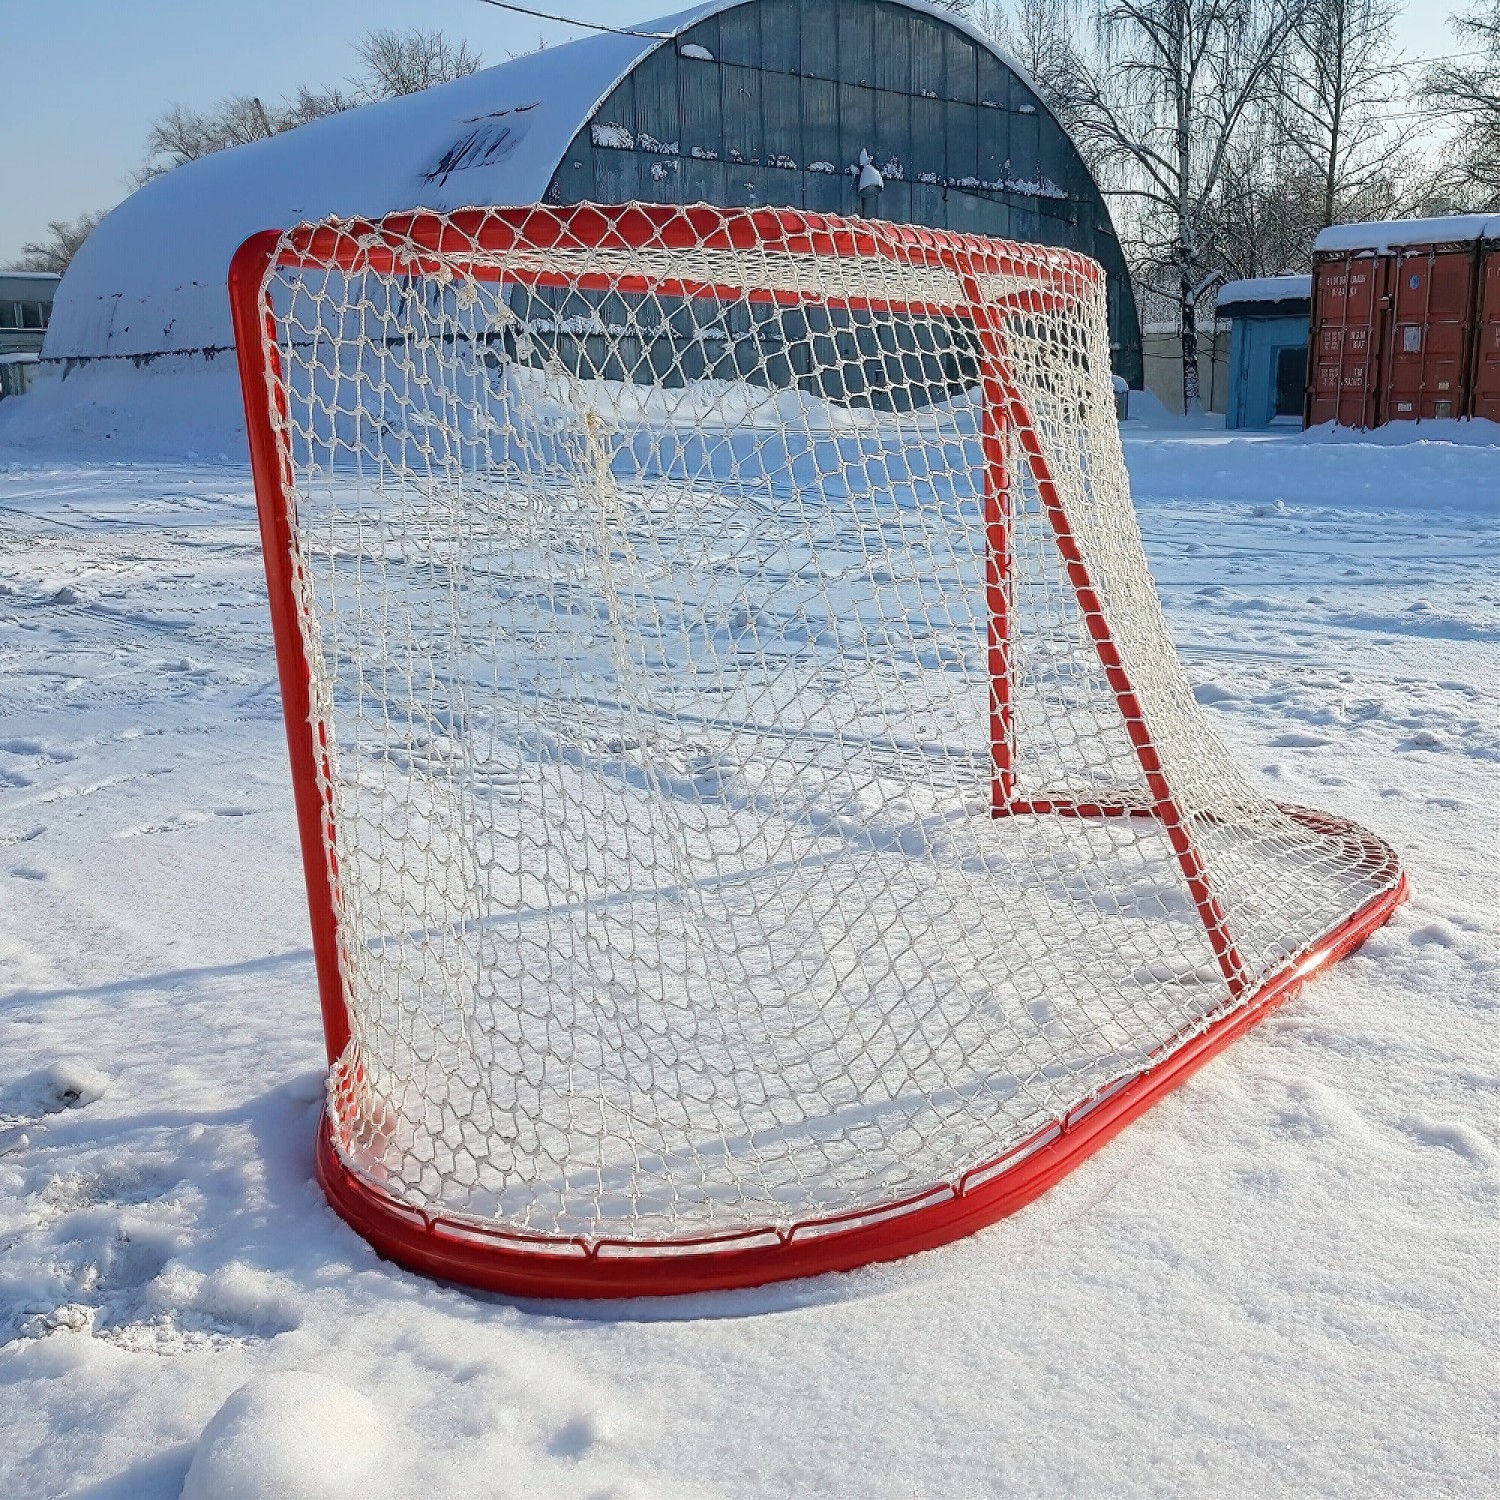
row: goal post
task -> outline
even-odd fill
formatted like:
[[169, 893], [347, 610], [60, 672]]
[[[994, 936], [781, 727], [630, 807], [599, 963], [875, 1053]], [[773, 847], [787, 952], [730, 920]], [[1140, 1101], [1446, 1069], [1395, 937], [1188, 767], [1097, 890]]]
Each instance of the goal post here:
[[1103, 270], [1073, 251], [789, 210], [582, 204], [335, 220], [252, 237], [233, 260], [230, 288], [330, 1072], [316, 1160], [329, 1201], [384, 1254], [414, 1269], [516, 1294], [626, 1297], [745, 1285], [894, 1258], [969, 1233], [1035, 1197], [1325, 964], [1358, 945], [1405, 894], [1393, 851], [1352, 822], [1270, 802], [1239, 769], [1191, 694], [1146, 566], [1114, 415]]

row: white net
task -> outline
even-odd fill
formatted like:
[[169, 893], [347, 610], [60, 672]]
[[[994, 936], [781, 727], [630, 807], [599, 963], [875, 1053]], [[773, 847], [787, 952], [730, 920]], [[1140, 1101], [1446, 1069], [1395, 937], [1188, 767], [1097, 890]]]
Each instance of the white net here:
[[705, 248], [702, 210], [655, 212], [643, 244], [580, 245], [558, 213], [483, 213], [323, 231], [321, 254], [293, 234], [266, 284], [277, 359], [268, 398], [284, 450], [300, 625], [328, 761], [321, 770], [350, 1039], [330, 1090], [334, 1142], [347, 1167], [403, 1205], [512, 1235], [657, 1245], [870, 1213], [985, 1166], [1235, 1008], [1396, 880], [1379, 846], [1334, 822], [1280, 811], [1242, 777], [1193, 702], [1147, 571], [1114, 422], [1102, 279], [1091, 263], [1054, 251], [867, 224], [806, 254], [740, 224], [737, 248]]

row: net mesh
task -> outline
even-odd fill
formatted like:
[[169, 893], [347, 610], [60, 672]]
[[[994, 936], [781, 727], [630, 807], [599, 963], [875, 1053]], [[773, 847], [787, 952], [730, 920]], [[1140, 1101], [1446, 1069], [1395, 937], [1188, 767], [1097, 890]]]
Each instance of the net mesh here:
[[311, 678], [350, 1041], [329, 1088], [334, 1143], [349, 1168], [403, 1204], [508, 1234], [654, 1245], [875, 1212], [989, 1164], [1236, 1007], [1395, 879], [1367, 839], [1270, 804], [1238, 771], [1191, 696], [1146, 568], [1115, 424], [1102, 278], [1090, 262], [1049, 250], [871, 225], [811, 253], [772, 234], [705, 246], [709, 210], [657, 211], [640, 243], [579, 244], [559, 214], [482, 213], [326, 229], [319, 254], [291, 234], [265, 285], [275, 357], [267, 395], [284, 455], [298, 615]]

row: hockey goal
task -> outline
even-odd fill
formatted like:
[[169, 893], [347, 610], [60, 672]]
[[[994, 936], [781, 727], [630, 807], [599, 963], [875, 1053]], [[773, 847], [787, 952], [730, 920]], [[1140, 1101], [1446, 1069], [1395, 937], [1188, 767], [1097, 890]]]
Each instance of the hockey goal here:
[[1347, 821], [1269, 802], [1236, 767], [1191, 695], [1146, 568], [1114, 416], [1102, 270], [1080, 254], [909, 227], [773, 210], [576, 205], [335, 221], [252, 238], [234, 260], [231, 288], [331, 1072], [318, 1167], [331, 1202], [382, 1251], [413, 1268], [519, 1293], [631, 1295], [753, 1283], [906, 1254], [977, 1228], [1034, 1196], [1393, 909], [1404, 881], [1390, 848]]

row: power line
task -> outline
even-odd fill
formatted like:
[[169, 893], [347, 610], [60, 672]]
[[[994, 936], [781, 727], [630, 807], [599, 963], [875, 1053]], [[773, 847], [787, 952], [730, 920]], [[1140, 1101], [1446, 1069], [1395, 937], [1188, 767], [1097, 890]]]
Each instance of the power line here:
[[660, 40], [672, 40], [672, 34], [617, 27], [578, 19], [568, 16], [551, 13], [514, 3], [510, 0], [480, 0], [485, 4], [504, 10], [598, 32]]
[[[597, 32], [659, 40], [672, 40], [674, 34], [612, 26], [545, 11], [516, 3], [512, 0], [480, 0], [480, 3], [511, 12]], [[1479, 50], [1412, 58], [1389, 64], [1393, 72], [1438, 63], [1488, 56], [1487, 52]]]
[[1486, 51], [1470, 51], [1430, 56], [1418, 56], [1398, 61], [1388, 65], [1392, 71], [1399, 71], [1415, 67], [1423, 67], [1436, 63], [1449, 62], [1490, 56]]

